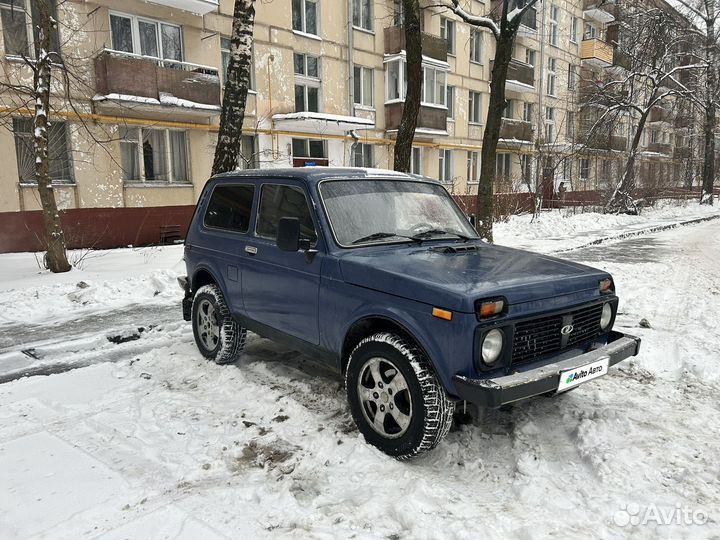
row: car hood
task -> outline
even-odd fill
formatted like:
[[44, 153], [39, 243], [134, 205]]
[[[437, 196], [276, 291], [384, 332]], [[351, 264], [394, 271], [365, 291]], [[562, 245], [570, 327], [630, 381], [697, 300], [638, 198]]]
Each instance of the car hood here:
[[[455, 311], [474, 312], [474, 304], [476, 300], [503, 296], [512, 305], [557, 297], [578, 298], [577, 293], [584, 291], [597, 293], [599, 280], [610, 276], [605, 272], [572, 262], [534, 253], [481, 242], [443, 244], [431, 243], [420, 246], [396, 245], [348, 250], [340, 258], [340, 266], [344, 281], [349, 283]], [[443, 252], [443, 248], [449, 248], [449, 252]]]

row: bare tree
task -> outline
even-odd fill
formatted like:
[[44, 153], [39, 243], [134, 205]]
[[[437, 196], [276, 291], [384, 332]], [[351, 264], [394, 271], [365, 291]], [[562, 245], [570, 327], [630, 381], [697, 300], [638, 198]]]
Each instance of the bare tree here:
[[250, 76], [252, 57], [252, 45], [255, 13], [254, 0], [235, 0], [233, 19], [232, 34], [230, 40], [230, 56], [225, 81], [221, 112], [220, 125], [212, 170], [212, 175], [233, 170], [238, 167], [239, 156], [241, 151], [242, 129], [244, 119]]
[[701, 203], [713, 205], [713, 193], [716, 170], [715, 163], [716, 156], [715, 137], [717, 126], [717, 113], [720, 100], [720, 27], [720, 0], [674, 0], [678, 10], [686, 16], [692, 24], [689, 29], [692, 35], [700, 38], [702, 43], [700, 59], [704, 65], [701, 71], [699, 88], [705, 89], [695, 102], [704, 113], [703, 128], [703, 165]]
[[407, 75], [407, 87], [400, 126], [399, 126], [395, 145], [394, 164], [394, 171], [409, 172], [411, 168], [411, 162], [412, 146], [421, 102], [422, 84], [422, 41], [419, 0], [402, 0], [403, 18], [403, 28], [405, 36], [407, 63], [406, 69]]
[[[512, 58], [514, 44], [523, 16], [538, 3], [538, 0], [504, 0], [502, 4], [499, 22], [488, 16], [478, 16], [470, 13], [460, 5], [460, 0], [444, 0], [444, 6], [449, 8], [464, 21], [473, 26], [490, 30], [496, 42], [496, 47], [490, 86], [490, 96], [481, 154], [481, 169], [478, 189], [477, 220], [476, 228], [481, 236], [492, 243], [493, 237], [494, 184], [497, 147], [500, 135], [503, 113], [507, 105], [505, 97], [505, 88], [509, 65]], [[511, 2], [514, 7], [510, 10]]]

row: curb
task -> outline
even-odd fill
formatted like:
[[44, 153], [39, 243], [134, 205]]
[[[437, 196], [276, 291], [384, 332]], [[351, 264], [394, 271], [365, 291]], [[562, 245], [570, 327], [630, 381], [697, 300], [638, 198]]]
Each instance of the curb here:
[[697, 218], [690, 220], [660, 225], [612, 236], [597, 239], [585, 244], [570, 248], [563, 249], [549, 252], [553, 254], [559, 254], [571, 252], [578, 250], [612, 241], [620, 240], [654, 233], [689, 225], [720, 219], [720, 214], [701, 218]]

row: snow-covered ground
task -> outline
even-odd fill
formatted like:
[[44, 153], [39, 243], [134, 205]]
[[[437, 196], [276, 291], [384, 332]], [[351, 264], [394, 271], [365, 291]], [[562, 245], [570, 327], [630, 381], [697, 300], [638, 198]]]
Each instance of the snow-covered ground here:
[[[712, 538], [720, 535], [720, 404], [720, 333], [715, 326], [720, 307], [720, 219], [570, 252], [562, 255], [608, 269], [614, 274], [622, 301], [617, 328], [643, 337], [642, 354], [600, 379], [563, 396], [530, 400], [500, 411], [475, 411], [469, 424], [457, 426], [435, 451], [409, 463], [398, 463], [365, 444], [351, 422], [339, 377], [308, 358], [256, 337], [239, 363], [222, 367], [205, 362], [196, 351], [189, 325], [181, 321], [175, 276], [182, 271], [179, 247], [110, 251], [85, 261], [84, 269], [60, 277], [38, 272], [31, 254], [0, 255], [0, 371], [60, 361], [91, 365], [45, 377], [36, 376], [0, 384], [0, 538], [479, 538]], [[706, 211], [693, 206], [682, 209], [662, 209], [637, 218], [587, 215], [564, 218], [544, 214], [537, 230], [522, 216], [498, 227], [498, 242], [551, 252], [619, 235], [629, 227], [640, 229], [707, 216]], [[107, 338], [128, 335], [120, 344]], [[638, 326], [645, 317], [651, 328]]]

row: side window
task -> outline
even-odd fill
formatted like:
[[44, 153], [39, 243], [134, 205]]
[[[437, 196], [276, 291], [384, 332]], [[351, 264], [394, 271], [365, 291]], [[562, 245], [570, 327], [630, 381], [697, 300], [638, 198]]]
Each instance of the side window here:
[[248, 232], [255, 188], [251, 185], [240, 185], [238, 186], [217, 186], [212, 193], [204, 218], [205, 227], [211, 227], [244, 233]]
[[280, 185], [262, 185], [261, 194], [256, 230], [257, 236], [276, 240], [279, 220], [283, 217], [295, 217], [299, 219], [301, 230], [301, 238], [309, 239], [312, 243], [316, 241], [317, 237], [307, 200], [302, 190], [296, 187]]

